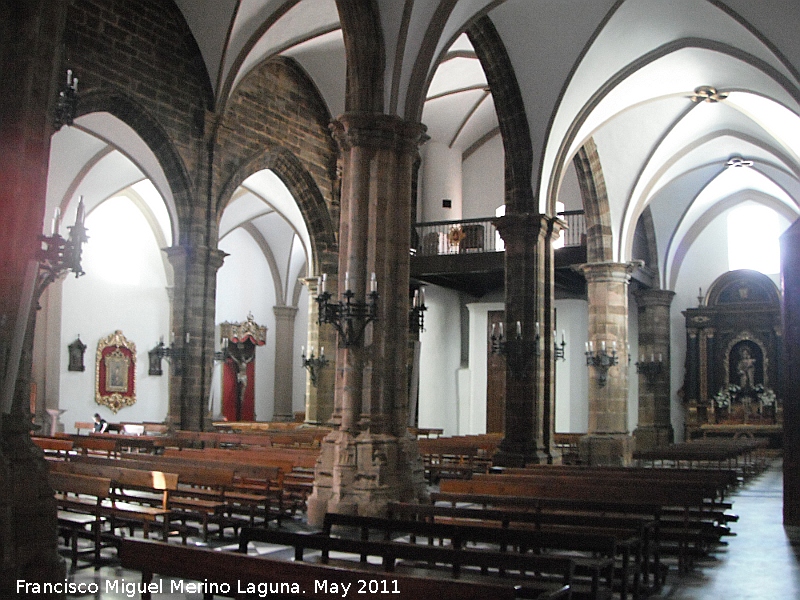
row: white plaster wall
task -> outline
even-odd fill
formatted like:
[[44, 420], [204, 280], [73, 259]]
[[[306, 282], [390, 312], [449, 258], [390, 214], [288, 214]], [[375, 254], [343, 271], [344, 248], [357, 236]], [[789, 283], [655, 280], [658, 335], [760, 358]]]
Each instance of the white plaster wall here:
[[558, 361], [556, 365], [556, 432], [585, 433], [588, 429], [588, 372], [585, 362], [584, 348], [588, 338], [588, 304], [585, 300], [575, 299], [563, 299], [554, 301], [557, 313], [558, 339], [560, 343], [562, 329], [565, 330], [565, 361]]
[[[222, 239], [218, 247], [228, 254], [223, 265], [218, 271], [215, 320], [217, 325], [223, 322], [244, 322], [251, 312], [257, 324], [267, 326], [267, 340], [264, 346], [257, 347], [255, 363], [255, 420], [267, 421], [272, 419], [274, 410], [274, 385], [275, 367], [274, 360], [276, 348], [274, 307], [276, 302], [276, 294], [268, 264], [261, 250], [251, 236], [238, 228]], [[295, 373], [296, 378], [303, 375]]]
[[463, 219], [491, 217], [495, 216], [495, 209], [505, 203], [504, 176], [504, 152], [500, 135], [496, 135], [463, 161], [462, 169], [463, 187]]
[[[148, 376], [148, 351], [158, 343], [160, 336], [168, 336], [170, 329], [170, 309], [163, 255], [145, 219], [129, 200], [113, 199], [95, 208], [86, 218], [89, 240], [84, 248], [83, 265], [86, 275], [78, 279], [71, 276], [63, 280], [60, 331], [54, 331], [46, 338], [58, 348], [48, 355], [59, 356], [58, 407], [66, 410], [61, 419], [67, 431], [74, 431], [75, 421], [91, 421], [93, 413], [98, 412], [109, 421], [163, 421], [167, 414], [169, 386], [169, 376]], [[111, 334], [120, 329], [127, 339], [135, 343], [137, 352], [136, 385], [137, 404], [122, 409], [115, 415], [111, 410], [95, 403], [96, 361], [97, 341]], [[87, 346], [84, 372], [67, 371], [68, 361], [67, 346], [79, 335]], [[48, 319], [51, 324], [58, 322]]]
[[672, 392], [671, 411], [671, 419], [676, 441], [684, 439], [684, 408], [682, 394], [685, 376], [686, 346], [686, 336], [685, 317], [681, 314], [686, 308], [698, 306], [698, 294], [701, 287], [704, 295], [711, 284], [722, 274], [728, 271], [727, 232], [727, 211], [711, 222], [688, 250], [676, 283], [675, 294], [671, 307], [671, 388]]
[[[461, 150], [448, 148], [445, 144], [431, 140], [424, 145], [421, 152], [422, 160], [420, 171], [420, 209], [418, 213], [418, 221], [425, 222], [447, 220], [462, 220], [462, 177]], [[451, 199], [453, 208], [443, 208], [442, 199]]]
[[469, 434], [486, 433], [487, 381], [486, 339], [488, 328], [488, 311], [505, 310], [505, 305], [499, 302], [468, 303], [469, 317], [469, 369], [471, 393], [468, 401], [464, 403], [460, 417], [462, 433]]
[[435, 285], [428, 285], [425, 289], [425, 301], [427, 308], [425, 315], [425, 330], [420, 335], [420, 356], [419, 427], [443, 428], [445, 435], [455, 435], [465, 432], [460, 428], [462, 407], [468, 396], [468, 390], [463, 390], [463, 382], [459, 386], [461, 333], [460, 314], [460, 301], [458, 293]]

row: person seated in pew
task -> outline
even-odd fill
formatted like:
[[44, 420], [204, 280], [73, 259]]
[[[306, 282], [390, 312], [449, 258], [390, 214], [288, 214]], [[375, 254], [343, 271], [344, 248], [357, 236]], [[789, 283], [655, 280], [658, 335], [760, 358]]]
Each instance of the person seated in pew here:
[[99, 413], [94, 413], [94, 426], [93, 431], [97, 433], [105, 433], [108, 428], [108, 424], [106, 420], [101, 417]]

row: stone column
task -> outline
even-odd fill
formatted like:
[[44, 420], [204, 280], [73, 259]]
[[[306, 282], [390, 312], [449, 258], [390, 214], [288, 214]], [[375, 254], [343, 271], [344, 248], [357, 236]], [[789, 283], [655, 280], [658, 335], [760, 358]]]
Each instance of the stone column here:
[[545, 309], [542, 329], [544, 360], [544, 409], [543, 450], [548, 455], [548, 464], [561, 464], [562, 460], [561, 452], [557, 448], [554, 441], [555, 435], [556, 366], [555, 347], [557, 336], [553, 337], [557, 327], [555, 311], [555, 251], [552, 243], [559, 238], [562, 231], [566, 224], [555, 216], [548, 221], [547, 235], [544, 242], [545, 263], [544, 294]]
[[655, 366], [649, 368], [655, 370], [648, 376], [643, 372], [639, 374], [639, 404], [637, 429], [634, 433], [637, 449], [646, 450], [668, 445], [674, 441], [674, 433], [671, 423], [670, 411], [671, 399], [670, 375], [671, 371], [670, 344], [670, 307], [675, 294], [670, 290], [654, 290], [637, 291], [639, 343], [639, 368], [645, 369], [644, 365], [651, 364]]
[[291, 306], [275, 306], [273, 309], [276, 319], [275, 334], [276, 347], [275, 358], [274, 396], [274, 404], [273, 421], [293, 421], [293, 415], [292, 401], [293, 389], [294, 345], [295, 320], [298, 308]]
[[45, 219], [47, 180], [54, 100], [57, 96], [56, 85], [64, 81], [65, 73], [62, 69], [63, 31], [68, 3], [38, 0], [23, 2], [3, 2], [0, 26], [0, 69], [14, 90], [0, 98], [0, 178], [0, 238], [2, 242], [2, 268], [0, 272], [0, 481], [0, 598], [16, 598], [16, 579], [42, 583], [63, 581], [66, 572], [64, 561], [59, 557], [55, 500], [47, 479], [48, 468], [42, 453], [30, 440], [31, 418], [29, 406], [36, 299], [33, 290], [38, 271], [36, 256]]
[[[347, 113], [331, 126], [343, 155], [343, 172], [341, 205], [338, 290], [352, 289], [354, 302], [365, 303], [369, 298], [371, 274], [375, 272], [378, 295], [377, 320], [366, 327], [364, 334], [346, 348], [340, 337], [336, 357], [336, 374], [334, 430], [324, 441], [315, 473], [314, 491], [308, 501], [308, 522], [314, 525], [320, 525], [326, 511], [363, 514], [383, 514], [390, 500], [415, 500], [425, 496], [423, 472], [415, 440], [407, 435], [408, 388], [407, 367], [409, 259], [412, 169], [423, 127], [391, 116], [367, 113]], [[330, 299], [337, 302], [342, 296], [337, 293]]]
[[312, 384], [310, 377], [306, 373], [305, 423], [315, 425], [326, 425], [331, 419], [333, 414], [335, 371], [336, 342], [335, 331], [330, 327], [320, 328], [318, 324], [318, 306], [316, 300], [319, 290], [318, 277], [312, 277], [305, 280], [309, 295], [307, 349], [312, 348], [319, 349], [324, 347], [329, 358], [329, 362], [326, 367], [318, 371], [316, 386]]
[[545, 378], [543, 374], [545, 357], [542, 340], [550, 337], [545, 330], [551, 321], [545, 321], [545, 241], [548, 237], [549, 222], [545, 215], [529, 213], [513, 213], [499, 218], [495, 224], [505, 244], [505, 282], [506, 308], [505, 313], [506, 399], [505, 435], [493, 460], [498, 466], [523, 466], [528, 463], [547, 463], [549, 459], [545, 441]]
[[783, 287], [782, 307], [783, 353], [783, 376], [779, 393], [783, 403], [784, 436], [783, 441], [783, 495], [783, 525], [796, 527], [800, 526], [800, 371], [797, 367], [800, 363], [800, 263], [796, 260], [800, 252], [800, 221], [795, 221], [781, 237], [781, 267]]
[[589, 307], [589, 340], [593, 343], [595, 351], [599, 351], [604, 345], [609, 355], [615, 346], [618, 364], [609, 368], [605, 382], [601, 378], [601, 370], [592, 366], [588, 368], [589, 378], [589, 414], [588, 435], [581, 439], [579, 449], [582, 462], [593, 465], [630, 465], [633, 451], [633, 439], [627, 432], [628, 366], [627, 343], [628, 321], [628, 286], [631, 269], [630, 264], [610, 263], [583, 264], [582, 269], [586, 278]]
[[207, 422], [207, 402], [212, 373], [215, 338], [214, 326], [217, 270], [222, 266], [226, 254], [220, 250], [206, 247], [194, 247], [181, 245], [163, 249], [174, 269], [174, 287], [172, 307], [172, 336], [175, 349], [181, 353], [179, 357], [171, 359], [170, 372], [170, 394], [167, 421], [173, 428], [200, 431], [208, 428], [212, 425]]

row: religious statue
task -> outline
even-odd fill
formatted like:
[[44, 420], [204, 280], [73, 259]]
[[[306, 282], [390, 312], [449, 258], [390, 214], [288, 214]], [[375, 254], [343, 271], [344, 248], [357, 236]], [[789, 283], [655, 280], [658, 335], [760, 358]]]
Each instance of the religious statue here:
[[745, 345], [739, 349], [739, 359], [736, 366], [737, 373], [739, 377], [739, 386], [744, 390], [750, 390], [755, 384], [755, 367], [756, 359], [751, 356], [750, 351]]

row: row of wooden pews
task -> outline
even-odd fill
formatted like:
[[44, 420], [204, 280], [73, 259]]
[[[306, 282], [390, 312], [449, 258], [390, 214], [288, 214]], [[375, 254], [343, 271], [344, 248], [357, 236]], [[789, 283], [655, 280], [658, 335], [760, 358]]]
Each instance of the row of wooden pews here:
[[633, 457], [638, 466], [667, 466], [677, 469], [731, 469], [736, 471], [742, 480], [760, 473], [768, 463], [767, 449], [769, 442], [767, 438], [747, 437], [725, 439], [715, 438], [706, 438], [673, 444], [660, 448], [635, 452]]
[[494, 434], [483, 434], [432, 438], [428, 437], [418, 438], [419, 451], [422, 458], [427, 480], [434, 485], [441, 479], [452, 478], [469, 478], [475, 473], [487, 473], [491, 465], [491, 459], [502, 439], [502, 435]]

